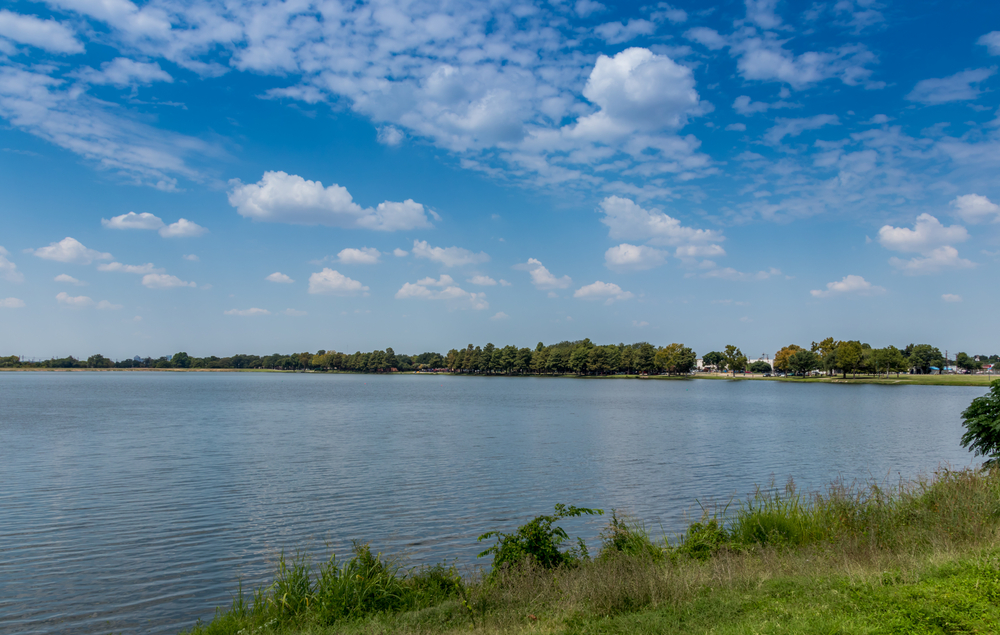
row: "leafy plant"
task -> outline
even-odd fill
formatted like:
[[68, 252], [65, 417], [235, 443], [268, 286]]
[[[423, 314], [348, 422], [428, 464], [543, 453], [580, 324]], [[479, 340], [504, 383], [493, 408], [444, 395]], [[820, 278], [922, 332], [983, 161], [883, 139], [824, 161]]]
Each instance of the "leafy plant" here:
[[528, 560], [544, 568], [555, 568], [565, 564], [570, 564], [587, 557], [586, 544], [578, 537], [578, 546], [573, 549], [561, 551], [560, 547], [568, 538], [566, 531], [553, 524], [562, 519], [584, 515], [603, 515], [603, 510], [556, 504], [554, 515], [540, 515], [511, 533], [492, 531], [479, 536], [478, 541], [496, 538], [496, 543], [479, 554], [478, 557], [494, 555], [493, 568], [494, 572], [504, 567], [516, 567]]
[[985, 456], [989, 458], [984, 462], [984, 467], [991, 467], [1000, 464], [1000, 379], [992, 382], [990, 392], [973, 400], [968, 408], [962, 413], [963, 423], [967, 431], [961, 439], [962, 446], [970, 449], [977, 456]]
[[619, 517], [614, 508], [608, 525], [601, 534], [603, 545], [601, 556], [606, 557], [616, 553], [634, 557], [647, 557], [657, 561], [663, 557], [663, 549], [653, 543], [643, 525], [634, 519], [627, 516]]

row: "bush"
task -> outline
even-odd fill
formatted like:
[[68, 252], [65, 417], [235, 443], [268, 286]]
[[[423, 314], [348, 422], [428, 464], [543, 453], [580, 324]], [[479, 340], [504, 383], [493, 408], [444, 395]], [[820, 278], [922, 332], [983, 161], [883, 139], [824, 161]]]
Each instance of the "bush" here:
[[511, 533], [492, 531], [478, 537], [478, 542], [496, 537], [496, 544], [480, 553], [478, 558], [493, 554], [493, 572], [505, 567], [518, 567], [528, 560], [543, 568], [553, 568], [563, 565], [567, 565], [588, 557], [586, 546], [582, 539], [577, 539], [578, 543], [576, 548], [564, 551], [559, 548], [568, 538], [567, 532], [558, 526], [552, 524], [564, 518], [586, 515], [604, 515], [602, 510], [556, 504], [554, 515], [540, 515]]
[[983, 396], [973, 400], [970, 405], [962, 414], [966, 431], [961, 440], [962, 446], [968, 448], [973, 451], [975, 456], [985, 456], [989, 458], [984, 462], [984, 468], [1000, 464], [1000, 379], [992, 382], [990, 392]]
[[612, 515], [608, 525], [601, 535], [603, 545], [601, 553], [602, 558], [618, 554], [634, 557], [644, 557], [659, 561], [664, 555], [663, 549], [652, 542], [643, 525], [630, 517], [618, 517], [616, 510], [612, 510]]

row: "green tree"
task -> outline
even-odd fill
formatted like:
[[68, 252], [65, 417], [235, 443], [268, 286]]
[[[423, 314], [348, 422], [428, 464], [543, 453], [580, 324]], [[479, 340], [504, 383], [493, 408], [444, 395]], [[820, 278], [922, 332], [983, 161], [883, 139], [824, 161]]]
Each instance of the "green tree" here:
[[859, 341], [843, 341], [838, 343], [836, 350], [836, 362], [843, 374], [844, 379], [849, 371], [855, 374], [863, 358], [863, 348]]
[[721, 352], [713, 351], [706, 354], [703, 358], [703, 366], [713, 366], [718, 368], [724, 361], [724, 356]]
[[788, 369], [787, 363], [789, 358], [796, 352], [803, 349], [797, 345], [791, 344], [779, 350], [775, 355], [774, 364], [774, 369], [786, 372]]
[[733, 345], [727, 345], [723, 354], [723, 360], [727, 369], [731, 371], [734, 377], [737, 371], [742, 372], [746, 369], [747, 357], [743, 354], [739, 348]]
[[771, 365], [765, 361], [761, 360], [757, 360], [750, 364], [749, 369], [751, 373], [770, 373], [772, 369]]
[[391, 347], [385, 349], [384, 355], [384, 359], [385, 369], [387, 370], [398, 367], [400, 365], [396, 355]]
[[172, 367], [179, 368], [190, 368], [192, 360], [186, 352], [178, 352], [171, 358], [170, 362]]
[[920, 374], [926, 374], [930, 373], [932, 367], [936, 367], [940, 370], [943, 366], [943, 357], [938, 348], [925, 344], [913, 345], [909, 356], [910, 366], [917, 369]]
[[981, 368], [981, 362], [978, 362], [972, 357], [963, 352], [956, 353], [955, 361], [957, 366], [963, 370], [972, 372]]
[[113, 362], [102, 355], [98, 354], [89, 357], [87, 361], [87, 366], [91, 368], [107, 368], [113, 366]]
[[804, 376], [820, 366], [820, 359], [818, 355], [810, 350], [800, 349], [790, 356], [787, 360], [787, 367], [789, 372], [793, 374], [801, 374]]
[[961, 445], [973, 451], [975, 456], [983, 456], [988, 457], [983, 466], [987, 467], [997, 465], [1000, 460], [1000, 379], [992, 382], [990, 392], [973, 400], [968, 408], [962, 413], [963, 423], [966, 431], [961, 440]]

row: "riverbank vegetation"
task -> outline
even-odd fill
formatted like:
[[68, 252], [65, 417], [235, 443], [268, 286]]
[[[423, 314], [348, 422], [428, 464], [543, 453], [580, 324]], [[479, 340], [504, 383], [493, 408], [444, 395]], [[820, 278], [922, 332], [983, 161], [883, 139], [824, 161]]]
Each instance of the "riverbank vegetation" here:
[[631, 375], [686, 375], [698, 368], [731, 374], [779, 372], [784, 375], [810, 377], [819, 372], [827, 376], [899, 377], [903, 374], [939, 374], [948, 365], [967, 373], [980, 371], [987, 365], [1000, 362], [999, 355], [968, 355], [961, 351], [950, 361], [937, 348], [927, 344], [911, 344], [902, 348], [891, 346], [879, 349], [858, 341], [838, 341], [831, 337], [804, 347], [792, 344], [781, 349], [772, 358], [748, 359], [736, 345], [726, 345], [723, 350], [705, 353], [700, 365], [695, 351], [679, 342], [657, 347], [647, 342], [598, 345], [587, 339], [546, 345], [540, 342], [533, 348], [510, 345], [501, 347], [488, 343], [484, 347], [470, 345], [444, 353], [426, 352], [416, 355], [398, 354], [391, 348], [353, 354], [323, 349], [314, 352], [264, 355], [240, 354], [224, 357], [195, 357], [181, 351], [169, 357], [113, 360], [96, 353], [85, 360], [70, 357], [28, 362], [16, 356], [0, 357], [0, 368], [114, 369], [300, 370], [379, 373], [424, 370], [483, 375], [558, 375], [569, 374], [585, 376]]
[[[236, 592], [232, 605], [190, 633], [531, 633], [885, 633], [996, 632], [1000, 626], [1000, 549], [996, 545], [1000, 505], [1000, 470], [940, 470], [933, 477], [889, 486], [878, 481], [859, 484], [836, 483], [820, 494], [803, 495], [793, 486], [766, 489], [705, 517], [674, 539], [653, 538], [639, 522], [613, 512], [593, 552], [568, 538], [557, 523], [569, 513], [599, 511], [562, 507], [521, 527], [484, 537], [496, 541], [491, 553], [520, 553], [520, 561], [507, 560], [491, 570], [463, 576], [454, 568], [443, 565], [410, 570], [360, 544], [346, 563], [333, 558], [315, 567], [304, 558], [280, 559], [272, 585], [249, 592]], [[552, 547], [564, 555], [552, 559]]]

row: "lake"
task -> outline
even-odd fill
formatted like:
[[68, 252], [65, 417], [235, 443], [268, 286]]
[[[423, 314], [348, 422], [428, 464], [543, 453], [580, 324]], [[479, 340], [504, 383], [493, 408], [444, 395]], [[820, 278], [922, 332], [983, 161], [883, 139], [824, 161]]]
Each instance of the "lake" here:
[[[955, 469], [975, 463], [959, 444], [962, 411], [985, 387], [847, 385], [744, 381], [336, 375], [283, 373], [0, 372], [0, 633], [176, 633], [228, 603], [239, 578], [246, 588], [267, 581], [279, 551], [348, 555], [352, 538], [371, 542], [373, 549], [403, 557], [409, 565], [447, 561], [468, 569], [485, 546], [475, 538], [490, 529], [510, 529], [559, 503], [623, 510], [642, 520], [653, 535], [676, 535], [708, 505], [721, 504], [792, 476], [801, 490], [815, 490], [833, 481], [875, 478], [893, 483], [949, 465]], [[587, 518], [563, 525], [596, 548], [604, 519]]]

